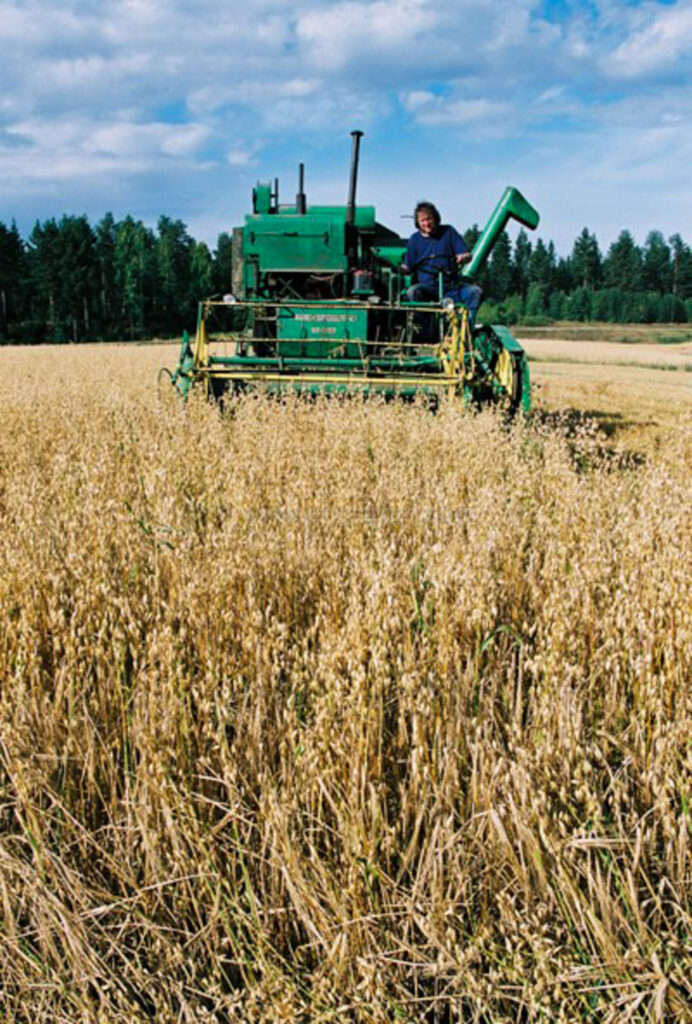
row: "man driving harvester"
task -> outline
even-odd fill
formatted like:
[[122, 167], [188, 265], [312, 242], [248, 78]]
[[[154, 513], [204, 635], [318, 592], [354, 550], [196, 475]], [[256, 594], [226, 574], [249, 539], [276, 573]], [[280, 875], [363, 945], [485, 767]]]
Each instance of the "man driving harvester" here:
[[416, 282], [407, 291], [407, 299], [411, 302], [431, 302], [440, 300], [439, 274], [442, 274], [442, 297], [451, 299], [466, 306], [473, 321], [482, 300], [482, 290], [477, 286], [460, 280], [457, 268], [471, 260], [471, 253], [462, 236], [450, 225], [443, 225], [438, 211], [432, 202], [420, 201], [414, 210], [414, 220], [417, 228], [408, 241], [404, 269], [413, 274]]

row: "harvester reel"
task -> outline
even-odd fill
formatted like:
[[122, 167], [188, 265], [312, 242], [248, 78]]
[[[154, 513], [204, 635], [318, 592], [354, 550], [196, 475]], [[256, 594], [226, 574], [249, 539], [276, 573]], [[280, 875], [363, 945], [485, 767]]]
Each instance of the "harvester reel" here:
[[159, 401], [163, 400], [170, 395], [170, 386], [175, 387], [175, 383], [173, 378], [173, 374], [167, 367], [163, 367], [158, 371], [157, 378], [157, 392]]

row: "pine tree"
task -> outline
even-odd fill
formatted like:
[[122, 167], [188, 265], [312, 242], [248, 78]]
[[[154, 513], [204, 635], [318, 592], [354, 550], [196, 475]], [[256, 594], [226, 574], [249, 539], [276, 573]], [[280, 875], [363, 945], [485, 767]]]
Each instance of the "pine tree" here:
[[586, 289], [594, 289], [600, 284], [602, 273], [602, 263], [600, 249], [595, 235], [589, 233], [588, 229], [584, 228], [574, 245], [571, 257], [571, 268], [577, 286]]
[[165, 216], [160, 216], [157, 227], [158, 235], [155, 244], [155, 257], [158, 281], [156, 299], [158, 329], [165, 332], [178, 331], [181, 322], [189, 319], [190, 305], [190, 278], [193, 241], [187, 233], [186, 225], [180, 220], [172, 220]]
[[94, 234], [85, 215], [77, 217], [64, 215], [58, 224], [53, 218], [41, 225], [38, 221], [30, 236], [27, 255], [31, 291], [33, 316], [45, 324], [48, 337], [55, 342], [85, 340], [90, 336], [92, 308], [96, 305], [98, 269]]
[[641, 279], [642, 263], [641, 252], [629, 231], [623, 230], [616, 241], [610, 247], [604, 263], [604, 275], [607, 286], [618, 288], [624, 291], [637, 292], [641, 287]]
[[95, 231], [99, 281], [98, 286], [98, 315], [100, 336], [107, 338], [115, 337], [117, 333], [116, 326], [118, 307], [115, 284], [115, 251], [117, 231], [117, 227], [112, 213], [107, 212], [96, 227]]
[[553, 276], [552, 287], [557, 290], [562, 292], [567, 295], [575, 288], [575, 277], [573, 272], [571, 259], [560, 257], [557, 261]]
[[553, 242], [547, 248], [542, 239], [538, 239], [530, 257], [528, 272], [528, 279], [530, 283], [537, 283], [547, 290], [551, 285], [555, 267], [555, 255]]
[[530, 257], [528, 269], [528, 277], [529, 285], [526, 298], [526, 313], [533, 316], [540, 315], [546, 312], [548, 301], [548, 297], [551, 291], [555, 274], [555, 255], [554, 246], [551, 241], [547, 247], [542, 239], [538, 239]]
[[212, 256], [205, 242], [195, 242], [192, 247], [190, 261], [190, 290], [188, 306], [188, 316], [192, 316], [191, 325], [194, 326], [194, 316], [198, 301], [207, 297], [213, 292], [213, 263]]
[[60, 265], [59, 282], [57, 290], [57, 314], [68, 336], [74, 342], [88, 340], [91, 334], [92, 311], [98, 307], [98, 260], [96, 250], [96, 239], [86, 216], [63, 216], [58, 226], [57, 248]]
[[668, 240], [671, 247], [672, 258], [671, 275], [671, 293], [684, 301], [692, 297], [692, 252], [689, 246], [684, 242], [679, 234], [675, 233]]
[[9, 229], [0, 222], [0, 339], [7, 339], [19, 329], [19, 324], [23, 317], [25, 304], [24, 285], [26, 274], [26, 263], [25, 250], [14, 221]]
[[672, 279], [671, 252], [661, 232], [654, 230], [648, 234], [643, 251], [642, 266], [642, 288], [661, 293], [665, 293], [671, 291]]
[[44, 223], [36, 222], [29, 237], [27, 249], [27, 260], [30, 295], [31, 317], [36, 323], [41, 323], [46, 337], [53, 341], [64, 341], [62, 328], [56, 317], [57, 294], [60, 286], [60, 265], [58, 239], [59, 231], [55, 219], [51, 218]]
[[222, 295], [232, 291], [232, 268], [233, 264], [232, 253], [232, 236], [226, 232], [221, 232], [217, 239], [217, 244], [213, 259], [213, 290]]
[[497, 240], [490, 259], [490, 272], [489, 297], [501, 302], [510, 294], [513, 280], [513, 274], [510, 239], [506, 231], [502, 231]]
[[529, 269], [532, 252], [532, 245], [525, 230], [522, 228], [519, 232], [515, 242], [513, 260], [513, 291], [525, 297], [529, 283]]
[[131, 339], [152, 334], [152, 296], [156, 279], [155, 271], [154, 240], [152, 232], [143, 225], [141, 221], [136, 222], [129, 216], [117, 225], [114, 256], [115, 282], [120, 305], [119, 326], [120, 330], [127, 333]]

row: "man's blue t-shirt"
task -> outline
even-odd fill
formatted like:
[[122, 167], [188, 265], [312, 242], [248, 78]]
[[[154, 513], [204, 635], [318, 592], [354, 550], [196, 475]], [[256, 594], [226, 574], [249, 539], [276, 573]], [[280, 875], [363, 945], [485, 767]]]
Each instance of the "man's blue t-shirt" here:
[[440, 225], [432, 235], [425, 237], [417, 230], [408, 241], [405, 264], [415, 277], [417, 283], [437, 288], [438, 284], [438, 274], [442, 272], [445, 287], [452, 284], [458, 280], [458, 266], [455, 256], [460, 253], [465, 253], [469, 250], [462, 236], [450, 225]]

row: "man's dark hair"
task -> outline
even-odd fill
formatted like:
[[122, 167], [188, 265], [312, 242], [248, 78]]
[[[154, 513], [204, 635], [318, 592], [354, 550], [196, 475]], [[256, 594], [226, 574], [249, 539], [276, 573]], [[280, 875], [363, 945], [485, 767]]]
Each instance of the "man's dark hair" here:
[[429, 213], [433, 218], [435, 222], [435, 228], [439, 227], [441, 220], [439, 212], [434, 204], [428, 201], [420, 201], [416, 206], [414, 212], [414, 223], [417, 228], [418, 226], [418, 216], [420, 212], [425, 211]]

